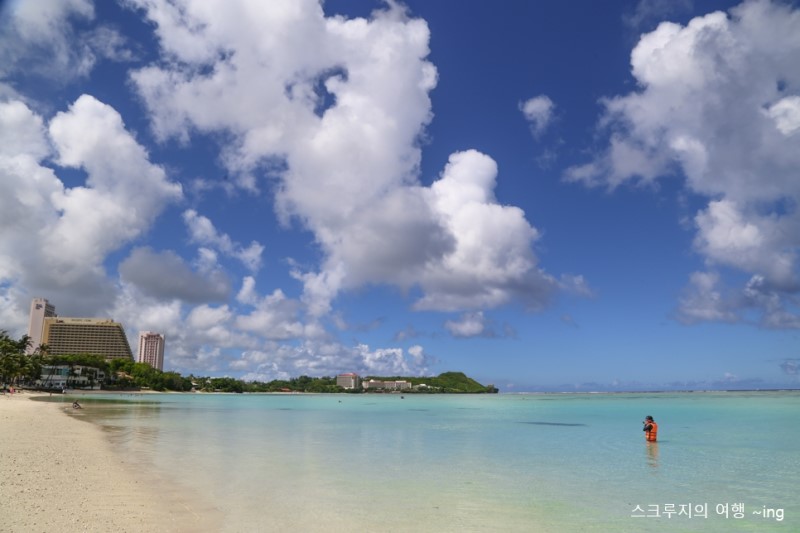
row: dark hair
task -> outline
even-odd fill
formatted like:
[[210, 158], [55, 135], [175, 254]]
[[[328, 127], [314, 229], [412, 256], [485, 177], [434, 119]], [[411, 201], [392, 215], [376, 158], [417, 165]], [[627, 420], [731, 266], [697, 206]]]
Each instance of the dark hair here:
[[653, 417], [649, 415], [645, 417], [647, 421], [648, 420], [653, 420]]

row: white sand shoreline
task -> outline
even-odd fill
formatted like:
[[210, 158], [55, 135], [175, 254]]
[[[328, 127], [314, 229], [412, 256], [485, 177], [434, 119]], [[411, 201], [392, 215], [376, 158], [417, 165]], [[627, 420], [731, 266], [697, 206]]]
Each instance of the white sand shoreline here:
[[142, 471], [136, 467], [137, 462], [122, 456], [114, 450], [100, 427], [89, 423], [83, 423], [63, 411], [71, 408], [71, 400], [63, 404], [33, 401], [30, 393], [0, 396], [0, 532], [73, 531], [96, 532], [147, 532], [151, 531], [190, 532], [216, 531], [220, 529], [220, 513], [168, 480], [161, 479], [158, 473]]

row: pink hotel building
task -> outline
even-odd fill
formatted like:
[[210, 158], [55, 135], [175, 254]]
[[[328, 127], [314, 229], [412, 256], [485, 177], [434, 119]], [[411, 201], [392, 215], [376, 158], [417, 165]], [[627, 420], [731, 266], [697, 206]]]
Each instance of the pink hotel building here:
[[163, 365], [165, 341], [164, 335], [148, 331], [144, 331], [139, 333], [138, 353], [137, 362], [145, 363], [156, 369], [163, 371]]

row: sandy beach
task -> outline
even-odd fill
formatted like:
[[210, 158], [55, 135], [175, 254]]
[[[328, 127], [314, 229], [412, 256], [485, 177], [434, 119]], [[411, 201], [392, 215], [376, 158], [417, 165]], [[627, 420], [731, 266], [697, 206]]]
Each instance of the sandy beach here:
[[158, 473], [141, 469], [141, 462], [116, 453], [100, 427], [77, 419], [71, 412], [71, 403], [52, 403], [33, 401], [30, 393], [0, 396], [0, 532], [101, 532], [114, 531], [137, 532], [162, 531], [180, 532], [219, 531], [218, 513], [212, 506], [187, 493], [168, 480], [159, 478]]

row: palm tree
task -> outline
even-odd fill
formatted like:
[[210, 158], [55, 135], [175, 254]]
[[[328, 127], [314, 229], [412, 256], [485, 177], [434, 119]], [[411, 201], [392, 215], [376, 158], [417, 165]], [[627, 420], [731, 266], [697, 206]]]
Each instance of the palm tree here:
[[29, 337], [25, 335], [19, 340], [14, 340], [4, 330], [0, 332], [0, 377], [4, 383], [6, 382], [13, 383], [21, 375], [21, 371], [26, 362], [25, 352], [31, 342]]

